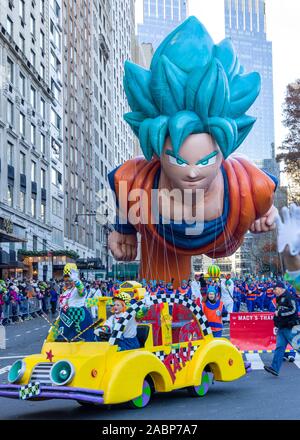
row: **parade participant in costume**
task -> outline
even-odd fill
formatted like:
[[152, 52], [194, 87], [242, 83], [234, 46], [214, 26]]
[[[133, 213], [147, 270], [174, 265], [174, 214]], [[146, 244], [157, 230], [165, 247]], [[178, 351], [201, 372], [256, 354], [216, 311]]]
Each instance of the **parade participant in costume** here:
[[150, 295], [156, 295], [158, 292], [158, 288], [156, 284], [156, 280], [150, 280], [149, 283], [149, 287], [148, 285], [147, 291], [148, 291]]
[[262, 285], [258, 283], [256, 283], [256, 290], [255, 288], [256, 297], [254, 305], [254, 308], [256, 308], [260, 311], [262, 312], [263, 310], [265, 295], [264, 289]]
[[[245, 74], [238, 60], [230, 39], [226, 39], [216, 46], [204, 26], [194, 17], [190, 17], [165, 38], [154, 54], [149, 71], [126, 60], [125, 67], [124, 89], [132, 112], [125, 114], [124, 118], [138, 137], [145, 157], [135, 158], [124, 163], [109, 175], [109, 182], [116, 195], [118, 211], [115, 229], [109, 236], [110, 249], [117, 260], [134, 260], [137, 254], [137, 232], [141, 232], [141, 262], [140, 276], [145, 278], [170, 279], [174, 276], [174, 286], [178, 287], [181, 279], [188, 278], [191, 271], [191, 256], [205, 254], [213, 258], [223, 257], [233, 254], [242, 244], [244, 235], [250, 228], [252, 232], [266, 232], [274, 228], [275, 209], [273, 205], [273, 197], [277, 179], [271, 177], [244, 158], [230, 155], [239, 147], [249, 133], [255, 121], [247, 112], [259, 94], [261, 80], [259, 74], [254, 72]], [[198, 189], [204, 191], [204, 210], [198, 208], [195, 218], [193, 213], [198, 204], [196, 198]], [[153, 189], [160, 190], [160, 195], [152, 199]], [[181, 198], [186, 189], [192, 197]], [[176, 220], [184, 211], [184, 219]], [[172, 190], [178, 190], [174, 198]], [[170, 210], [166, 215], [166, 205]]]
[[221, 300], [216, 298], [216, 290], [212, 287], [208, 287], [207, 296], [206, 300], [202, 302], [202, 309], [208, 321], [213, 333], [214, 337], [222, 337], [222, 331], [223, 327], [222, 320], [222, 316], [225, 316], [227, 313], [223, 303]]
[[221, 294], [221, 298], [228, 313], [227, 317], [223, 320], [229, 322], [230, 318], [230, 313], [233, 312], [233, 307], [234, 303], [233, 296], [234, 284], [232, 280], [230, 275], [226, 275], [226, 280], [222, 275], [220, 282]]
[[233, 312], [238, 312], [240, 311], [241, 299], [241, 293], [239, 285], [235, 285], [237, 286], [234, 286], [233, 297], [234, 303], [233, 308]]
[[264, 308], [269, 311], [273, 311], [273, 299], [275, 299], [274, 289], [273, 288], [273, 284], [267, 282], [266, 293], [264, 300]]
[[247, 310], [250, 314], [250, 312], [254, 312], [254, 307], [256, 299], [256, 291], [255, 286], [252, 282], [251, 284], [248, 284], [248, 289], [246, 292], [246, 302]]
[[195, 279], [192, 281], [191, 286], [191, 298], [199, 307], [202, 301], [201, 288], [200, 277], [199, 275], [195, 275]]
[[103, 296], [102, 292], [100, 288], [100, 284], [99, 282], [95, 282], [91, 288], [89, 293], [87, 297], [86, 298], [86, 306], [90, 306], [91, 312], [93, 319], [96, 319], [98, 315], [98, 298]]
[[165, 293], [169, 294], [173, 294], [177, 292], [176, 291], [174, 288], [173, 283], [168, 283], [166, 284]]
[[[283, 282], [278, 282], [274, 291], [276, 295], [276, 309], [274, 317], [274, 324], [277, 328], [276, 343], [276, 348], [271, 366], [264, 366], [265, 370], [277, 377], [283, 360], [286, 355], [286, 348], [289, 342], [298, 351], [300, 348], [299, 340], [300, 336], [299, 329], [300, 331], [299, 323], [300, 324], [296, 302], [292, 295], [288, 292]], [[296, 289], [300, 291], [300, 208], [293, 204], [288, 208], [286, 207], [282, 208], [282, 219], [278, 214], [276, 221], [278, 230], [277, 234], [278, 252], [282, 254], [286, 269], [285, 279], [289, 281]]]
[[119, 292], [120, 284], [120, 283], [117, 279], [113, 284], [113, 285], [110, 290], [111, 295], [114, 296]]
[[189, 286], [186, 280], [182, 280], [181, 283], [180, 287], [177, 290], [177, 291], [179, 294], [187, 296], [190, 300], [192, 293], [191, 288]]
[[[114, 306], [113, 307], [113, 314], [98, 328], [93, 332], [99, 337], [100, 333], [107, 333], [109, 334], [113, 332], [120, 319], [125, 315], [126, 309], [130, 305], [131, 297], [128, 293], [120, 292], [113, 297]], [[136, 321], [133, 316], [128, 322], [120, 340], [118, 342], [119, 351], [135, 349], [140, 348], [140, 344], [137, 337], [137, 325]]]
[[161, 294], [165, 292], [165, 284], [166, 284], [163, 280], [159, 280], [157, 291], [158, 294]]
[[[64, 268], [64, 286], [63, 291], [59, 298], [60, 310], [59, 320], [54, 325], [53, 334], [56, 339], [58, 341], [70, 340], [76, 336], [82, 331], [89, 327], [93, 322], [92, 318], [88, 310], [85, 306], [85, 290], [83, 284], [80, 280], [78, 270], [75, 264], [67, 263]], [[94, 334], [92, 329], [89, 329], [79, 336], [77, 340], [94, 341]]]
[[7, 291], [6, 284], [4, 280], [0, 280], [0, 324], [1, 326], [4, 315], [3, 311], [3, 307], [5, 303], [5, 297], [7, 293]]

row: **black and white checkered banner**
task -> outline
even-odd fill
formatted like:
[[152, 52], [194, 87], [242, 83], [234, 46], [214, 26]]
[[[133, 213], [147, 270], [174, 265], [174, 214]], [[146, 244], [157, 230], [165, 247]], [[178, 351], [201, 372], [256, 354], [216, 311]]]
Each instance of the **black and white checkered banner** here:
[[[182, 351], [185, 356], [189, 351], [190, 353], [191, 360], [199, 346], [198, 345], [194, 345], [190, 347], [176, 348], [172, 348], [170, 354], [166, 354], [163, 350], [154, 352], [153, 354], [160, 360], [163, 362], [165, 358], [169, 356], [171, 354], [176, 356], [180, 361], [178, 354]], [[174, 361], [171, 361], [171, 365], [173, 362]]]
[[35, 382], [33, 383], [29, 383], [23, 386], [21, 386], [19, 393], [19, 397], [23, 400], [30, 399], [28, 398], [34, 397], [40, 394], [40, 384], [39, 382]]
[[117, 345], [117, 340], [121, 338], [124, 331], [129, 321], [144, 307], [149, 307], [153, 305], [157, 305], [163, 303], [174, 304], [178, 304], [183, 306], [189, 309], [193, 314], [196, 319], [199, 323], [204, 336], [211, 334], [212, 332], [207, 319], [201, 308], [194, 302], [186, 297], [182, 295], [177, 293], [171, 294], [158, 294], [154, 296], [145, 296], [143, 300], [131, 305], [127, 310], [124, 315], [115, 326], [114, 330], [108, 342], [112, 345]]

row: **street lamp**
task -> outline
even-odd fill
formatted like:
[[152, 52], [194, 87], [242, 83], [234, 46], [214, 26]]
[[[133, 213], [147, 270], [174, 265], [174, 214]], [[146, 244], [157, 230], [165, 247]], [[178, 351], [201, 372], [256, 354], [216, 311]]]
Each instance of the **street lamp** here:
[[[104, 247], [106, 248], [106, 280], [108, 280], [108, 274], [109, 258], [109, 254], [108, 239], [109, 233], [113, 230], [113, 226], [109, 223], [108, 219], [109, 213], [108, 208], [106, 208], [105, 211], [104, 215], [106, 219], [105, 224], [101, 225], [104, 229], [106, 237], [106, 243]], [[103, 204], [107, 203], [103, 200], [100, 202]]]
[[77, 214], [75, 215], [74, 224], [78, 224], [78, 216], [96, 216], [96, 212], [91, 212], [93, 213], [87, 213]]

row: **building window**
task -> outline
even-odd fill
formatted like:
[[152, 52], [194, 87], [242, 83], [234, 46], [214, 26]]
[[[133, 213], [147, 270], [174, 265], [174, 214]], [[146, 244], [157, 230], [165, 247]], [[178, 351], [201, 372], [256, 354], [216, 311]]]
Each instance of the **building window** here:
[[14, 108], [13, 104], [9, 99], [7, 102], [7, 121], [9, 125], [13, 126], [14, 118]]
[[45, 239], [43, 239], [43, 250], [46, 251], [47, 249], [47, 240]]
[[31, 63], [35, 68], [36, 64], [36, 56], [34, 51], [32, 49], [30, 52], [30, 61]]
[[41, 115], [45, 120], [45, 100], [42, 98], [41, 97], [40, 104], [40, 111]]
[[8, 74], [8, 79], [11, 84], [14, 84], [14, 65], [13, 61], [9, 58], [7, 58]]
[[58, 31], [54, 25], [53, 21], [51, 19], [50, 24], [50, 39], [53, 44], [58, 48], [61, 49], [60, 44], [60, 35]]
[[20, 210], [23, 212], [25, 212], [25, 205], [26, 197], [26, 193], [25, 193], [22, 191], [20, 191]]
[[14, 147], [12, 143], [10, 142], [8, 142], [7, 145], [7, 161], [8, 165], [9, 165], [13, 166], [14, 152]]
[[51, 108], [51, 122], [60, 132], [61, 128], [61, 119], [59, 115], [55, 112], [53, 108]]
[[43, 223], [45, 223], [46, 217], [46, 207], [45, 203], [42, 203], [41, 206], [41, 219]]
[[36, 218], [36, 197], [33, 193], [31, 196], [31, 214], [33, 218]]
[[22, 20], [25, 21], [25, 1], [23, 0], [19, 0], [19, 15]]
[[25, 97], [26, 91], [26, 80], [24, 74], [20, 72], [19, 78], [20, 80], [19, 89], [21, 93], [22, 96]]
[[63, 232], [53, 227], [52, 235], [52, 239], [55, 244], [62, 246], [63, 244]]
[[40, 47], [43, 52], [45, 51], [45, 35], [41, 30], [40, 35]]
[[24, 114], [20, 112], [20, 134], [23, 136], [25, 136], [25, 116]]
[[34, 124], [31, 124], [31, 144], [35, 146], [36, 144], [36, 128]]
[[32, 161], [31, 162], [31, 180], [32, 182], [36, 182], [36, 162]]
[[37, 251], [38, 245], [37, 247], [38, 243], [38, 237], [34, 235], [33, 236], [33, 251]]
[[25, 152], [24, 154], [21, 150], [20, 152], [20, 173], [25, 175], [26, 173], [26, 157]]
[[7, 31], [10, 36], [13, 37], [13, 23], [9, 16], [7, 16]]
[[60, 92], [59, 87], [58, 87], [53, 79], [51, 79], [51, 89], [53, 93], [56, 100], [59, 101], [60, 99]]
[[30, 103], [33, 108], [36, 109], [36, 91], [31, 85], [30, 98]]
[[60, 8], [58, 2], [55, 0], [51, 0], [51, 6], [53, 10], [54, 11], [57, 18], [61, 17], [60, 16]]
[[46, 153], [46, 138], [44, 134], [42, 132], [41, 137], [41, 153], [44, 154]]
[[45, 80], [45, 67], [41, 62], [40, 67], [40, 74], [43, 80]]
[[32, 14], [30, 16], [30, 31], [33, 37], [35, 38], [36, 34], [35, 18], [34, 18]]
[[7, 197], [8, 201], [8, 205], [11, 207], [13, 207], [13, 187], [12, 185], [8, 185]]
[[25, 52], [25, 39], [23, 35], [21, 34], [19, 34], [20, 39], [19, 37], [20, 50], [21, 49], [24, 54]]
[[46, 170], [42, 168], [41, 169], [41, 188], [45, 189], [46, 187]]
[[61, 202], [53, 197], [52, 200], [52, 213], [57, 216], [61, 218], [63, 217], [62, 202]]
[[62, 174], [56, 170], [56, 169], [52, 167], [52, 173], [51, 178], [52, 184], [53, 184], [59, 187], [59, 189], [62, 189]]

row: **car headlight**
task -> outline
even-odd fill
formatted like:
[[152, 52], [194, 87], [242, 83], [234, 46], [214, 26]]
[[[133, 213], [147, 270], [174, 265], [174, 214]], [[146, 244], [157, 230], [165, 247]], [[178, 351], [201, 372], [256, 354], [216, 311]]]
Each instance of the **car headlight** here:
[[50, 378], [53, 384], [56, 385], [64, 385], [70, 382], [72, 379], [74, 375], [75, 371], [73, 366], [69, 361], [63, 360], [55, 363], [52, 367], [50, 371]]
[[25, 372], [26, 366], [25, 362], [22, 360], [18, 360], [14, 362], [9, 371], [8, 376], [8, 381], [11, 383], [15, 383], [19, 381], [23, 376]]

